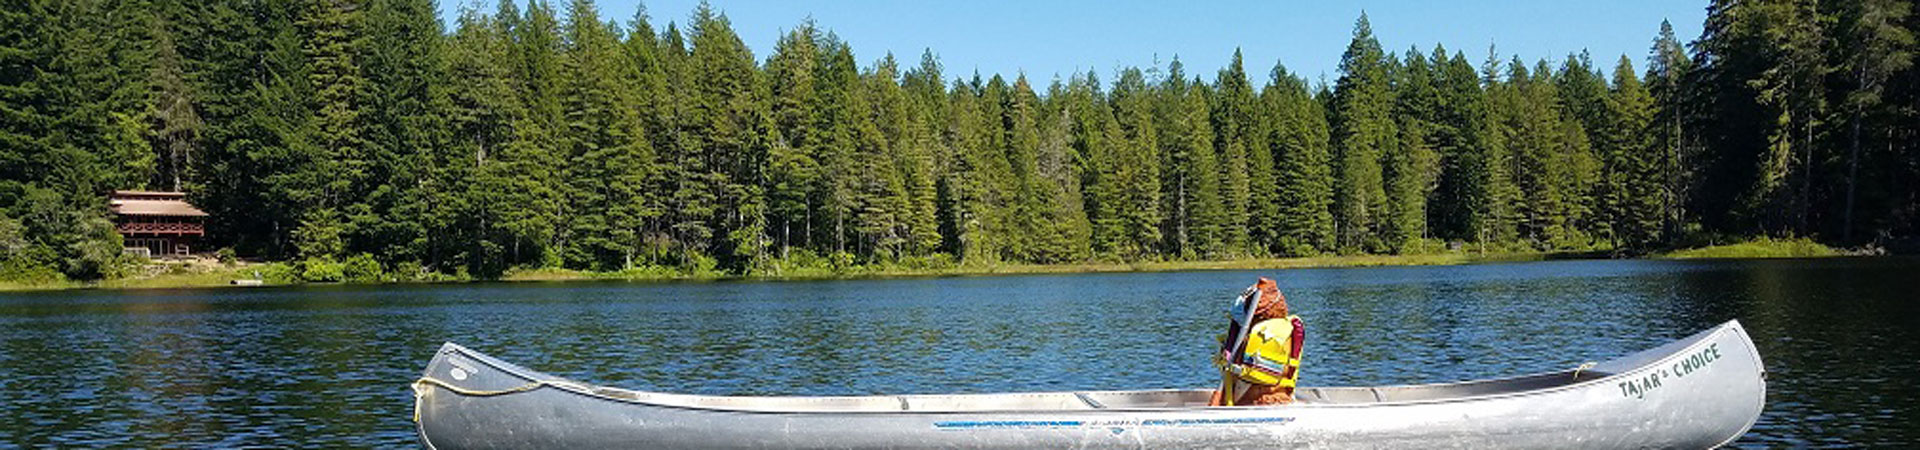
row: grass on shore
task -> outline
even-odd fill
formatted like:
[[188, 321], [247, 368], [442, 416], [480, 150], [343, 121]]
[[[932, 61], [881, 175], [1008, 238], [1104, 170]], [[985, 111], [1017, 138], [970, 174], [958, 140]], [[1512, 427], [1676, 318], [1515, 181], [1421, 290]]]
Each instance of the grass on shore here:
[[[1561, 257], [1594, 257], [1586, 254], [1564, 254], [1540, 252], [1494, 252], [1446, 251], [1435, 253], [1404, 255], [1335, 255], [1289, 258], [1261, 258], [1209, 261], [1092, 262], [1065, 264], [970, 264], [939, 261], [910, 264], [846, 265], [838, 269], [816, 265], [777, 266], [746, 277], [708, 268], [690, 269], [648, 267], [612, 272], [600, 272], [553, 268], [511, 270], [501, 278], [505, 281], [555, 281], [608, 280], [631, 281], [744, 279], [769, 280], [797, 280], [902, 277], [1183, 271], [1194, 270], [1242, 270], [1338, 267], [1448, 265], [1496, 262], [1536, 261]], [[284, 263], [254, 263], [220, 264], [207, 261], [160, 261], [147, 264], [139, 274], [128, 277], [88, 282], [60, 279], [25, 282], [0, 280], [0, 291], [90, 288], [115, 289], [230, 287], [232, 280], [265, 278], [268, 285], [297, 284], [299, 276], [291, 274], [294, 266]], [[1792, 258], [1842, 256], [1848, 253], [1803, 238], [1791, 239], [1762, 238], [1740, 243], [1679, 250], [1652, 256], [1661, 259], [1726, 258]]]
[[253, 279], [254, 264], [229, 266], [199, 267], [181, 269], [175, 269], [162, 273], [148, 276], [103, 280], [97, 282], [88, 287], [110, 289], [179, 288], [230, 286], [233, 280], [242, 279]]
[[75, 288], [84, 287], [84, 285], [64, 280], [56, 281], [34, 282], [0, 281], [0, 292], [13, 291], [44, 290], [70, 289]]
[[155, 261], [141, 267], [140, 273], [131, 276], [94, 281], [75, 281], [62, 278], [29, 282], [0, 281], [0, 291], [81, 289], [86, 288], [115, 289], [187, 288], [221, 287], [231, 286], [234, 279], [255, 279], [255, 274], [267, 268], [270, 264], [252, 263], [223, 264], [199, 262]]
[[858, 265], [839, 270], [811, 267], [780, 269], [744, 276], [708, 271], [693, 273], [657, 268], [612, 272], [597, 272], [550, 268], [511, 271], [502, 279], [508, 281], [641, 280], [702, 280], [725, 279], [793, 280], [900, 277], [1133, 272], [1155, 272], [1201, 270], [1239, 270], [1338, 267], [1446, 265], [1488, 262], [1529, 261], [1548, 259], [1549, 253], [1516, 253], [1478, 254], [1462, 252], [1410, 255], [1343, 255], [1288, 258], [1269, 258], [1208, 261], [1099, 262], [1063, 264], [965, 264], [921, 267], [892, 265]]
[[1776, 239], [1772, 238], [1759, 238], [1740, 243], [1679, 250], [1658, 255], [1659, 258], [1673, 259], [1724, 258], [1798, 258], [1844, 256], [1846, 252], [1826, 246], [1805, 238]]

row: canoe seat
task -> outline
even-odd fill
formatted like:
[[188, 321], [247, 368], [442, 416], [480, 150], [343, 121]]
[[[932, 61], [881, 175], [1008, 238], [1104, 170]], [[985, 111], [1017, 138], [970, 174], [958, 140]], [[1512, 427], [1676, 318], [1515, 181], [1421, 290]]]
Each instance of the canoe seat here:
[[1300, 403], [1328, 403], [1341, 404], [1364, 403], [1374, 403], [1382, 400], [1377, 390], [1370, 388], [1350, 388], [1300, 388], [1295, 393], [1296, 401]]

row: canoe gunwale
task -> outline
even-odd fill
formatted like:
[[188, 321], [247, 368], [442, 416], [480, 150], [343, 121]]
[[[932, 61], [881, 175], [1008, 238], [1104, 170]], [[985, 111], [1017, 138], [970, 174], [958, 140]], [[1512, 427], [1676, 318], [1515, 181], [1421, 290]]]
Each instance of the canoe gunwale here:
[[[1509, 377], [1422, 384], [1369, 386], [1303, 387], [1299, 391], [1324, 390], [1372, 391], [1378, 401], [1312, 401], [1281, 405], [1239, 406], [1125, 406], [1059, 409], [913, 409], [903, 407], [913, 398], [1067, 395], [1085, 398], [1086, 394], [1148, 395], [1153, 394], [1191, 394], [1194, 389], [1159, 389], [1116, 391], [1062, 391], [980, 394], [927, 394], [840, 396], [714, 396], [641, 391], [583, 383], [522, 367], [450, 342], [444, 343], [427, 370], [432, 371], [444, 357], [456, 355], [534, 385], [527, 392], [551, 388], [574, 395], [600, 400], [672, 410], [781, 415], [799, 414], [960, 415], [1049, 413], [1067, 411], [1086, 413], [1151, 413], [1209, 411], [1288, 410], [1334, 408], [1368, 408], [1462, 403], [1505, 400], [1547, 395], [1615, 383], [1640, 371], [1683, 357], [1694, 348], [1712, 341], [1721, 333], [1746, 334], [1738, 321], [1730, 321], [1653, 348], [1615, 358], [1587, 369], [1536, 373]], [[721, 407], [667, 403], [646, 400], [647, 395], [691, 401], [773, 399], [783, 402], [802, 402], [816, 400], [822, 403], [855, 399], [883, 399], [901, 404], [903, 409], [828, 410], [809, 410], [761, 407]], [[1555, 376], [1574, 376], [1582, 372], [1606, 375], [1542, 388], [1436, 398], [1388, 400], [1381, 392], [1422, 392], [1510, 383]], [[1756, 348], [1747, 345], [1755, 362], [1761, 361]], [[1757, 415], [1745, 427], [1749, 430], [1757, 420]], [[1764, 379], [1765, 373], [1763, 365], [1759, 375]], [[609, 391], [628, 395], [609, 395]]]
[[[1718, 328], [1728, 328], [1740, 334], [1745, 342], [1750, 356], [1757, 367], [1760, 382], [1758, 386], [1761, 402], [1761, 408], [1763, 411], [1766, 395], [1766, 381], [1768, 377], [1768, 372], [1757, 347], [1752, 344], [1751, 337], [1747, 335], [1744, 329], [1737, 320], [1731, 320]], [[1757, 423], [1762, 415], [1757, 413], [1751, 416], [1738, 432], [1733, 434], [1714, 446], [1713, 448], [1724, 448], [1746, 435]]]

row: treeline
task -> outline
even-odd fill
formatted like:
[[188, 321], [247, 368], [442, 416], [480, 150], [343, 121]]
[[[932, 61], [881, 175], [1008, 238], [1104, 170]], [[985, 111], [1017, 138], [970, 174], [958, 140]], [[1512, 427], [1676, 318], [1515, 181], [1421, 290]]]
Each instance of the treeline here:
[[1499, 248], [1641, 251], [1713, 236], [1797, 235], [1845, 245], [1911, 235], [1920, 200], [1912, 1], [1713, 1], [1702, 37], [1684, 46], [1663, 22], [1640, 69], [1626, 56], [1602, 65], [1581, 52], [1557, 61], [1524, 61], [1489, 49], [1479, 58], [1441, 47], [1383, 49], [1362, 15], [1333, 82], [1314, 82], [1277, 64], [1263, 75], [1250, 74], [1239, 55], [1210, 79], [1186, 72], [1181, 62], [1051, 78], [947, 73], [931, 50], [904, 64], [890, 54], [861, 61], [849, 43], [807, 21], [787, 32], [764, 59], [751, 53], [722, 14], [703, 4], [686, 21], [657, 28], [642, 10], [623, 23], [605, 18], [592, 0], [574, 0], [561, 11], [544, 1], [462, 8], [453, 31], [444, 30], [433, 0], [15, 0], [0, 17], [0, 276], [112, 277], [120, 244], [105, 217], [104, 193], [114, 189], [181, 189], [213, 216], [209, 235], [239, 253], [324, 266], [349, 259], [405, 272], [496, 276], [512, 268], [558, 267], [608, 271], [663, 267], [773, 274], [795, 266], [1232, 258], [1256, 256], [1432, 251], [1454, 241]]

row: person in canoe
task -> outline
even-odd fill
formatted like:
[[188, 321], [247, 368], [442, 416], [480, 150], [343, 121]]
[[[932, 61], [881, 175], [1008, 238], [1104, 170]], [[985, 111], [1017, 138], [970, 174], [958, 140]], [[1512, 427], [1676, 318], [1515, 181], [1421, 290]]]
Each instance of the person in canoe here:
[[1227, 312], [1230, 321], [1228, 331], [1220, 337], [1220, 351], [1213, 356], [1213, 362], [1222, 374], [1221, 386], [1210, 399], [1210, 406], [1291, 404], [1298, 376], [1304, 333], [1303, 323], [1299, 317], [1289, 314], [1285, 299], [1274, 280], [1262, 277], [1237, 298]]

